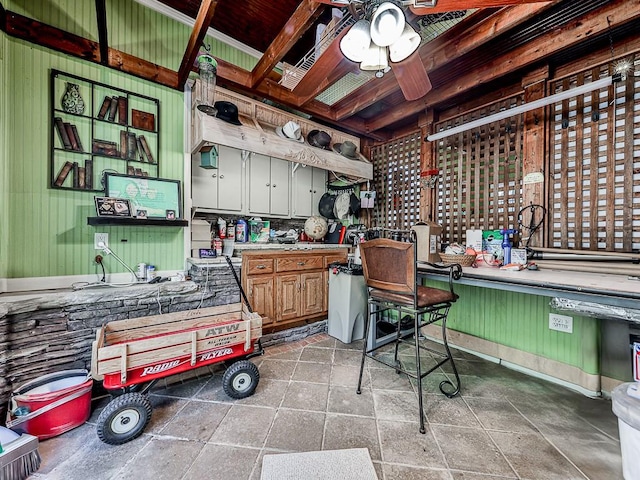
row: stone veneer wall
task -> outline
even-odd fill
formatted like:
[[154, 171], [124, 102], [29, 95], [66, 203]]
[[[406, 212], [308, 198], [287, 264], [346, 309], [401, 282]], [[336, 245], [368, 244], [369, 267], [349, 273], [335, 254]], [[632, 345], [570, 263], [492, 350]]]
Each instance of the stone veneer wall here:
[[[91, 369], [91, 348], [97, 328], [110, 321], [120, 320], [240, 302], [239, 289], [227, 264], [214, 264], [205, 267], [191, 266], [189, 271], [192, 281], [182, 282], [168, 282], [152, 285], [144, 284], [118, 288], [103, 287], [69, 292], [58, 292], [10, 297], [0, 297], [0, 422], [3, 426], [11, 393], [24, 383], [48, 373], [77, 368]], [[240, 265], [234, 265], [236, 272], [240, 275]]]

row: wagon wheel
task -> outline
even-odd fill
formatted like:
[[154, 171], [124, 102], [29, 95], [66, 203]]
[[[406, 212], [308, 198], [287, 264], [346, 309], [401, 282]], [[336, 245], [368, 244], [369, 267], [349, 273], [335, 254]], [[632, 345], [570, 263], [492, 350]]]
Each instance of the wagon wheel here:
[[150, 402], [145, 396], [139, 393], [127, 393], [117, 397], [113, 400], [104, 408], [99, 417], [97, 423], [97, 432], [99, 439], [108, 444], [115, 445], [119, 445], [127, 442], [139, 436], [143, 431], [150, 420], [152, 409]]
[[260, 375], [257, 367], [251, 361], [243, 360], [235, 363], [228, 368], [223, 375], [222, 382], [223, 389], [228, 396], [237, 399], [245, 398], [253, 394], [258, 384]]

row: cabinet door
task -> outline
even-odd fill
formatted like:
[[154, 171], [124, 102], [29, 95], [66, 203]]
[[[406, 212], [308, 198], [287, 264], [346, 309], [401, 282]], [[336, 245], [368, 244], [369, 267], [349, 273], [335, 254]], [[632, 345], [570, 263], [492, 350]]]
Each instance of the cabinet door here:
[[275, 158], [271, 158], [271, 164], [270, 173], [271, 183], [270, 206], [270, 214], [274, 215], [285, 216], [289, 216], [289, 196], [290, 174], [290, 162], [285, 160]]
[[[292, 216], [295, 217], [307, 218], [312, 215], [312, 207], [311, 198], [313, 194], [312, 178], [313, 168], [308, 166], [303, 167], [301, 164], [296, 170], [292, 179]], [[316, 212], [318, 207], [316, 206]]]
[[200, 155], [192, 155], [192, 207], [211, 209], [218, 209], [218, 169], [205, 169], [200, 167]]
[[322, 169], [316, 168], [314, 167], [312, 171], [312, 182], [311, 211], [313, 215], [319, 215], [319, 202], [326, 189], [327, 171]]
[[218, 146], [218, 152], [219, 152], [217, 173], [218, 177], [218, 209], [228, 211], [242, 211], [243, 203], [243, 194], [244, 190], [242, 177], [243, 168], [242, 151], [237, 149], [223, 146]]
[[300, 316], [300, 275], [294, 274], [288, 275], [280, 275], [276, 277], [276, 321], [280, 321], [294, 319]]
[[263, 319], [263, 324], [267, 324], [274, 321], [274, 281], [272, 276], [254, 276], [247, 278], [246, 282], [248, 299], [254, 312], [258, 313]]
[[324, 294], [325, 288], [323, 272], [317, 272], [313, 273], [300, 274], [301, 293], [302, 291], [301, 300], [302, 302], [300, 315], [304, 316], [323, 313], [324, 305]]
[[249, 212], [253, 214], [270, 214], [271, 178], [271, 158], [264, 155], [253, 153], [251, 156], [249, 174]]

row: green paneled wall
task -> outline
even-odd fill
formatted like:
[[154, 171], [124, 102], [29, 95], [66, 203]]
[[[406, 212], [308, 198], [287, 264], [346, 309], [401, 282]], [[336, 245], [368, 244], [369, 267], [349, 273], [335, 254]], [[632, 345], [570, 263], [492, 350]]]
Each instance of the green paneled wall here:
[[8, 247], [9, 231], [8, 226], [4, 220], [8, 217], [9, 207], [8, 181], [7, 168], [8, 151], [7, 138], [7, 114], [8, 102], [4, 100], [9, 98], [6, 61], [7, 47], [8, 41], [6, 35], [0, 31], [0, 278], [5, 278], [7, 273], [8, 263]]
[[[451, 329], [576, 367], [590, 374], [599, 374], [599, 325], [597, 319], [573, 315], [573, 334], [549, 330], [549, 313], [556, 313], [549, 307], [550, 297], [456, 284], [455, 289], [461, 299], [452, 306], [447, 326]], [[442, 282], [430, 282], [433, 286], [442, 288]]]

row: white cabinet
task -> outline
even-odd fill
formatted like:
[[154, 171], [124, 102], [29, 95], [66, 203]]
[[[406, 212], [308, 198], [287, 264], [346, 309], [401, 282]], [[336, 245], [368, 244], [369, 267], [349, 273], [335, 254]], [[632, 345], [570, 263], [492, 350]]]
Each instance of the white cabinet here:
[[289, 217], [290, 162], [252, 152], [248, 175], [249, 214]]
[[312, 215], [318, 215], [318, 208], [319, 202], [326, 189], [326, 182], [327, 174], [326, 170], [320, 169], [315, 167], [299, 165], [293, 174], [292, 181], [292, 217], [307, 218]]
[[242, 151], [234, 148], [223, 146], [218, 146], [218, 169], [205, 169], [199, 166], [200, 162], [199, 155], [192, 155], [192, 204], [194, 208], [217, 210], [228, 212], [243, 212], [244, 198], [245, 191], [243, 170], [244, 166]]

